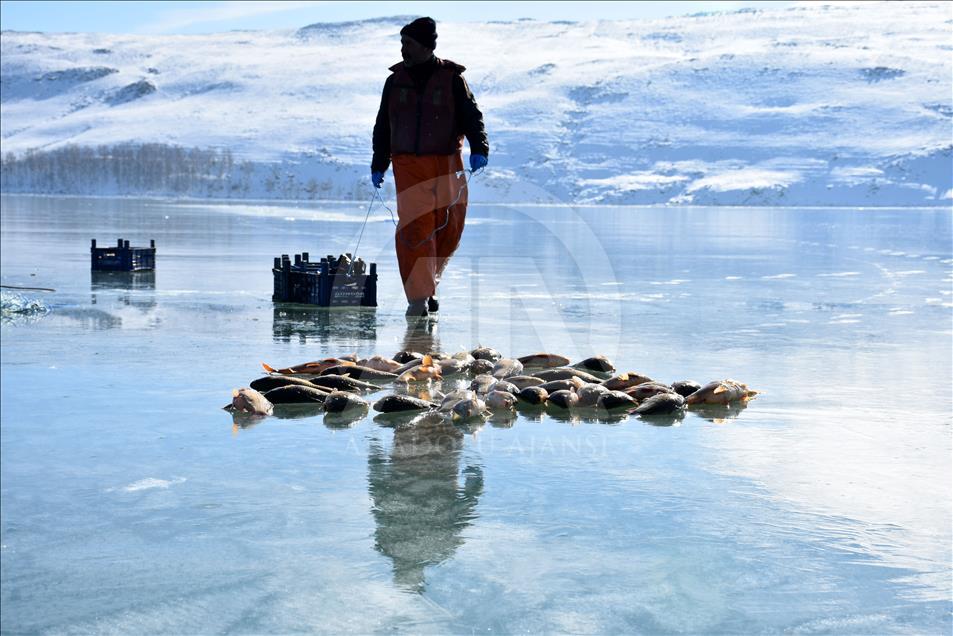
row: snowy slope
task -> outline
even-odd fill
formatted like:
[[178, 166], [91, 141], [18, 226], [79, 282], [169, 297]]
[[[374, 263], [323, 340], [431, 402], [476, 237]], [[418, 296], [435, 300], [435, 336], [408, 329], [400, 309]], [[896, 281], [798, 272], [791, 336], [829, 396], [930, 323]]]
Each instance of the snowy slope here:
[[[953, 200], [951, 141], [953, 30], [953, 4], [896, 2], [830, 6], [812, 3], [787, 9], [706, 14], [655, 21], [440, 23], [438, 54], [468, 66], [467, 77], [484, 112], [491, 144], [490, 170], [474, 181], [474, 200], [620, 203], [838, 205], [950, 205]], [[0, 127], [3, 154], [54, 149], [70, 144], [162, 143], [187, 147], [230, 149], [260, 181], [242, 196], [279, 195], [260, 186], [265, 173], [300, 181], [317, 178], [324, 186], [307, 196], [354, 197], [366, 195], [371, 132], [387, 67], [399, 60], [399, 29], [409, 18], [397, 17], [349, 23], [311, 25], [296, 31], [234, 32], [196, 37], [2, 32]]]

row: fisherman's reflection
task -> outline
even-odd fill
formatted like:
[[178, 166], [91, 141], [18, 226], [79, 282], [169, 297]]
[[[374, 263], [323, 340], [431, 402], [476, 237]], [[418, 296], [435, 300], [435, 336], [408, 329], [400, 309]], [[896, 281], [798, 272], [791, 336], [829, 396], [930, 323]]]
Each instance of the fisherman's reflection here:
[[431, 318], [407, 317], [407, 327], [403, 344], [403, 351], [415, 352], [426, 354], [439, 351], [440, 344], [437, 329], [437, 322]]
[[420, 420], [396, 430], [393, 447], [388, 455], [380, 444], [374, 443], [369, 450], [369, 490], [373, 503], [373, 514], [376, 524], [376, 549], [392, 560], [395, 583], [406, 590], [424, 592], [426, 585], [424, 569], [428, 566], [438, 564], [452, 557], [456, 549], [464, 543], [462, 533], [476, 517], [476, 506], [483, 491], [483, 473], [479, 466], [470, 465], [459, 471], [463, 436], [461, 432], [438, 416], [423, 416]]

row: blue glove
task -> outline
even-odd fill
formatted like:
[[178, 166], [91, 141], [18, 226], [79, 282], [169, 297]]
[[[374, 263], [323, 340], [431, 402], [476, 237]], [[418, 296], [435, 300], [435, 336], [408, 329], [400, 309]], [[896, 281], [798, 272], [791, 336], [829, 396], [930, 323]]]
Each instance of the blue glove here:
[[384, 172], [372, 171], [371, 179], [373, 186], [379, 189], [381, 188], [384, 178]]
[[470, 160], [471, 172], [475, 172], [480, 169], [485, 167], [489, 161], [485, 155], [475, 154], [470, 154]]

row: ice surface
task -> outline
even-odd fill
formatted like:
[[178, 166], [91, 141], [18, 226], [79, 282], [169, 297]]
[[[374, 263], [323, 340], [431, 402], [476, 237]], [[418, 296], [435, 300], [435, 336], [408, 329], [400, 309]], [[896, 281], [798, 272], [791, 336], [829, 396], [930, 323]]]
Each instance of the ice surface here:
[[[3, 284], [52, 286], [43, 321], [2, 327], [0, 459], [0, 617], [3, 632], [253, 633], [410, 631], [433, 632], [761, 633], [765, 632], [942, 633], [950, 632], [951, 372], [951, 216], [946, 210], [829, 210], [472, 206], [461, 247], [441, 285], [441, 319], [423, 330], [408, 326], [394, 258], [392, 226], [374, 222], [365, 230], [363, 257], [379, 264], [381, 305], [375, 312], [319, 311], [270, 303], [272, 257], [287, 252], [338, 253], [353, 247], [366, 209], [354, 205], [302, 204], [280, 214], [273, 205], [208, 206], [163, 201], [4, 196], [0, 252]], [[665, 427], [634, 418], [604, 421], [542, 413], [490, 421], [467, 432], [397, 427], [372, 415], [341, 423], [314, 412], [286, 411], [256, 422], [235, 422], [222, 408], [234, 389], [261, 375], [260, 363], [291, 364], [347, 352], [391, 354], [406, 347], [459, 351], [481, 343], [518, 355], [545, 349], [577, 358], [603, 352], [621, 367], [664, 380], [737, 378], [764, 392], [746, 408], [693, 412]], [[157, 239], [157, 272], [144, 276], [90, 276], [88, 239], [116, 234], [135, 243]]]

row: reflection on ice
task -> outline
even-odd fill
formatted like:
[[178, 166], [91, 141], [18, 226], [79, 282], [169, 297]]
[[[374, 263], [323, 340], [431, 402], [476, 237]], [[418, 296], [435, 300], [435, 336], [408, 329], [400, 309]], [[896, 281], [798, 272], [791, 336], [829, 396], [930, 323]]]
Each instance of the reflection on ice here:
[[436, 317], [431, 316], [426, 318], [406, 317], [406, 327], [401, 350], [405, 351], [425, 354], [442, 350], [440, 344], [438, 329], [438, 322]]
[[123, 322], [122, 318], [105, 311], [99, 309], [87, 307], [65, 307], [56, 309], [55, 316], [56, 320], [67, 319], [63, 322], [73, 321], [84, 329], [93, 330], [104, 330], [117, 329], [122, 327]]
[[352, 410], [351, 412], [329, 413], [325, 413], [323, 420], [324, 425], [328, 428], [334, 430], [341, 430], [351, 428], [368, 417], [366, 413], [359, 412]]
[[377, 316], [374, 308], [328, 308], [280, 303], [274, 305], [272, 328], [275, 342], [290, 342], [293, 338], [303, 344], [310, 342], [326, 345], [332, 344], [346, 347], [348, 342], [374, 341], [377, 337]]
[[460, 453], [463, 445], [461, 432], [440, 417], [419, 418], [413, 426], [399, 427], [395, 430], [393, 444], [389, 453], [377, 442], [371, 444], [368, 456], [368, 490], [373, 503], [372, 512], [375, 522], [375, 548], [392, 561], [395, 583], [406, 590], [423, 593], [427, 589], [425, 569], [449, 559], [463, 543], [462, 533], [476, 516], [475, 509], [483, 490], [483, 471], [479, 465], [467, 465], [462, 471], [461, 485]]
[[488, 420], [491, 426], [498, 428], [512, 428], [519, 418], [515, 412], [501, 411], [494, 412]]
[[697, 404], [689, 405], [688, 409], [692, 413], [717, 424], [722, 424], [726, 423], [730, 420], [738, 418], [741, 414], [748, 406], [748, 402], [734, 402], [727, 404]]
[[253, 428], [266, 420], [267, 416], [258, 415], [251, 413], [240, 411], [230, 411], [230, 415], [232, 420], [232, 434], [237, 435], [240, 431]]
[[[402, 426], [409, 425], [422, 415], [419, 411], [399, 411], [388, 413], [379, 413], [373, 416], [372, 421], [380, 427], [395, 429]], [[417, 394], [409, 393], [415, 397], [419, 397]]]
[[318, 416], [324, 412], [322, 404], [316, 403], [291, 403], [287, 404], [274, 404], [273, 415], [279, 419], [306, 419]]
[[155, 270], [130, 272], [91, 270], [91, 291], [106, 290], [155, 290], [156, 284]]

